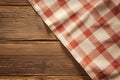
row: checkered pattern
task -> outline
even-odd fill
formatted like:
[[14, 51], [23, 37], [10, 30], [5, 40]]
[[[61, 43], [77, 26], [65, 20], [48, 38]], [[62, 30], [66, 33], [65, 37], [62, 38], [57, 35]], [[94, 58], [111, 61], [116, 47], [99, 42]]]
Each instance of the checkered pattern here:
[[69, 51], [73, 56], [81, 65], [86, 71], [93, 80], [120, 80], [120, 0], [28, 0], [32, 5], [33, 7], [38, 13], [42, 18], [44, 21], [48, 26], [54, 33], [63, 44]]

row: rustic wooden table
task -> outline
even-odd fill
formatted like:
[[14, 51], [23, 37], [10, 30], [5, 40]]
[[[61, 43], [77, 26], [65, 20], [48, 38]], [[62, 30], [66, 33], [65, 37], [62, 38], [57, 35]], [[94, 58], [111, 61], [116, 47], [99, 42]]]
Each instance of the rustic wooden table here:
[[70, 54], [62, 45], [58, 40], [43, 22], [41, 19], [32, 8], [29, 3], [25, 0], [0, 0], [0, 80], [18, 80], [16, 79], [25, 80], [90, 80], [89, 76], [86, 73]]

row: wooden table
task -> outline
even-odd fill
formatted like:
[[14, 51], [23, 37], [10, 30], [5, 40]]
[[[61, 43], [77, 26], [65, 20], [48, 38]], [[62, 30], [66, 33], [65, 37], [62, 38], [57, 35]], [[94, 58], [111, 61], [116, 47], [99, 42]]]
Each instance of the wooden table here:
[[41, 19], [32, 8], [29, 3], [25, 0], [0, 0], [0, 80], [18, 80], [16, 79], [25, 80], [90, 80], [89, 76], [86, 73], [81, 67], [74, 59], [68, 51], [67, 51], [53, 34], [43, 22]]

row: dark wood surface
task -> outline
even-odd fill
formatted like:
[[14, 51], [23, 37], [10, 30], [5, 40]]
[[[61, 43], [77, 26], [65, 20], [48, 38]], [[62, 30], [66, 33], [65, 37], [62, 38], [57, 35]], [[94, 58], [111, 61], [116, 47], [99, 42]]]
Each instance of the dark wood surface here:
[[91, 80], [87, 74], [83, 69], [74, 59], [71, 55], [66, 49], [58, 40], [45, 24], [43, 22], [30, 5], [26, 0], [0, 0], [0, 80], [18, 80], [16, 79], [24, 80], [55, 80]]

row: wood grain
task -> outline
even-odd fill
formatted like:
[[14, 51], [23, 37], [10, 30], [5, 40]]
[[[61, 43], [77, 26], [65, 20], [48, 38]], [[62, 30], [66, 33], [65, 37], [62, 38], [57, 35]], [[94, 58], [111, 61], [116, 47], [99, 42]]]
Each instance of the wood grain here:
[[0, 9], [0, 39], [15, 40], [56, 40], [55, 36], [53, 34], [43, 22], [39, 16], [35, 13], [31, 6], [1, 6]]
[[69, 80], [67, 79], [72, 80], [92, 80], [87, 76], [1, 76], [0, 79], [5, 80]]
[[9, 41], [1, 41], [0, 44], [0, 55], [47, 55], [45, 56], [54, 55], [61, 55], [66, 56], [67, 54], [71, 54], [65, 49], [66, 48], [62, 46], [62, 43], [61, 45], [58, 41], [54, 42], [56, 41], [49, 41], [45, 42], [41, 41], [43, 42], [37, 41], [18, 41], [20, 42], [16, 41], [16, 42], [14, 41], [10, 42], [12, 41], [7, 42]]
[[34, 55], [30, 56], [16, 56], [10, 55], [12, 56], [0, 56], [0, 75], [78, 75], [85, 76], [86, 74], [82, 68], [72, 60], [72, 58], [70, 59], [69, 57], [65, 56], [32, 56]]
[[24, 5], [31, 5], [26, 1], [28, 0], [0, 0], [0, 5], [12, 5], [10, 6], [15, 5], [19, 6]]

